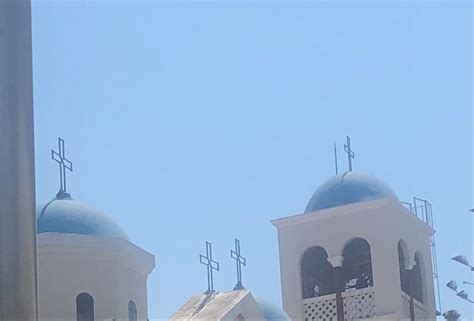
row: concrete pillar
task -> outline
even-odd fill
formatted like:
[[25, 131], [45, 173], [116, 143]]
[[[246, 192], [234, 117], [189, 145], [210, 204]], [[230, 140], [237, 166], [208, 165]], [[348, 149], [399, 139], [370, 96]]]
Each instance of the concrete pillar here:
[[0, 320], [37, 320], [36, 253], [35, 185], [34, 158], [33, 115], [31, 25], [31, 0], [0, 0]]

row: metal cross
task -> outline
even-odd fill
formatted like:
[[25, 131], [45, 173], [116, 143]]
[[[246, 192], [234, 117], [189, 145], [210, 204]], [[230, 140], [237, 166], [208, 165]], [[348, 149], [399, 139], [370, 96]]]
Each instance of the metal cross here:
[[214, 287], [213, 272], [214, 270], [218, 271], [220, 270], [220, 266], [218, 262], [214, 260], [213, 261], [212, 252], [212, 245], [210, 242], [206, 242], [206, 256], [202, 255], [200, 255], [200, 263], [206, 266], [207, 267], [208, 289], [206, 293], [210, 293], [214, 291]]
[[352, 171], [352, 159], [356, 158], [355, 157], [355, 155], [352, 149], [351, 148], [351, 143], [350, 138], [351, 137], [347, 136], [347, 144], [344, 145], [344, 148], [348, 155], [349, 171]]
[[73, 166], [72, 162], [65, 157], [65, 153], [64, 140], [60, 137], [58, 137], [58, 147], [59, 151], [51, 150], [52, 159], [59, 164], [60, 176], [60, 189], [57, 195], [58, 199], [65, 196], [68, 196], [67, 192], [66, 177], [66, 169], [72, 172], [73, 170]]
[[240, 245], [240, 241], [237, 239], [235, 239], [235, 250], [231, 250], [231, 257], [236, 261], [237, 275], [237, 283], [234, 288], [234, 290], [244, 289], [242, 282], [242, 266], [246, 266], [246, 258], [241, 255]]

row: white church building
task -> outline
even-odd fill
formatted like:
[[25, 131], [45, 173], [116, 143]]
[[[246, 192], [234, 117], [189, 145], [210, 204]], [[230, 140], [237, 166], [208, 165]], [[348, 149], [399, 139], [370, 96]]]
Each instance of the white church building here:
[[[437, 314], [435, 288], [436, 270], [431, 208], [427, 201], [413, 204], [402, 203], [387, 184], [369, 175], [349, 171], [330, 178], [319, 187], [310, 200], [304, 213], [277, 219], [270, 222], [277, 228], [283, 309], [256, 300], [250, 290], [237, 285], [233, 291], [216, 292], [210, 284], [208, 292], [192, 295], [169, 320], [202, 320], [335, 321], [373, 319], [398, 320], [434, 320]], [[122, 228], [107, 215], [73, 199], [66, 191], [66, 169], [72, 170], [72, 165], [64, 156], [64, 141], [59, 139], [59, 153], [53, 151], [53, 158], [60, 164], [61, 188], [54, 199], [37, 207], [38, 291], [40, 320], [148, 320], [147, 278], [156, 266], [154, 256], [133, 243]], [[206, 257], [212, 275], [212, 255]]]
[[81, 321], [118, 319], [119, 320], [144, 320], [148, 319], [147, 279], [155, 266], [154, 256], [131, 242], [123, 229], [110, 218], [96, 209], [74, 200], [66, 193], [61, 193], [51, 201], [38, 207], [37, 219], [38, 277], [39, 320], [76, 320]]
[[304, 213], [271, 221], [278, 231], [283, 307], [292, 320], [314, 321], [319, 320], [389, 319], [434, 320], [436, 315], [434, 268], [432, 253], [434, 253], [434, 230], [430, 225], [431, 215], [429, 202], [407, 207], [400, 202], [396, 194], [383, 182], [371, 176], [350, 171], [329, 179], [318, 188], [310, 200]]

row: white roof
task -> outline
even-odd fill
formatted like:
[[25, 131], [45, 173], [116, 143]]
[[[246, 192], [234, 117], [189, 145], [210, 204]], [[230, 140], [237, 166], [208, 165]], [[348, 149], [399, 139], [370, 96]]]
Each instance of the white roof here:
[[243, 289], [238, 291], [222, 292], [200, 293], [193, 296], [169, 319], [173, 321], [176, 320], [233, 320], [240, 314], [247, 320], [266, 320], [263, 314], [249, 290]]

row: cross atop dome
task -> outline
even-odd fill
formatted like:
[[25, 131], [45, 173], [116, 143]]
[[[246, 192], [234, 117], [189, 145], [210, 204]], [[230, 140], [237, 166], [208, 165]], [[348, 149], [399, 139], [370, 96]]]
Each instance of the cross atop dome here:
[[70, 194], [67, 193], [66, 174], [66, 169], [71, 172], [73, 171], [73, 165], [71, 161], [66, 158], [65, 153], [64, 139], [58, 136], [58, 151], [51, 150], [51, 154], [52, 158], [55, 162], [59, 164], [60, 180], [60, 188], [56, 196], [59, 199], [71, 198]]
[[353, 150], [351, 148], [351, 140], [349, 136], [346, 136], [347, 140], [347, 142], [344, 146], [344, 150], [345, 150], [348, 156], [348, 160], [349, 170], [351, 173], [352, 169], [352, 160], [355, 159], [355, 155]]

